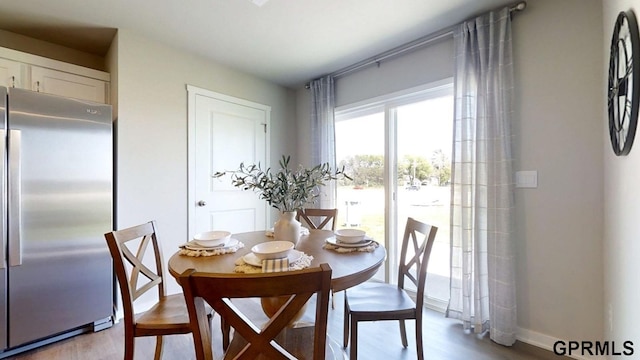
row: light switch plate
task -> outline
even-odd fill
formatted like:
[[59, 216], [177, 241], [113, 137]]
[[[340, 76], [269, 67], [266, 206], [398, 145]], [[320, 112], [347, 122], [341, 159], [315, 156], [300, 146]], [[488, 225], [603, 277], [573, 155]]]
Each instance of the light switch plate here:
[[515, 175], [516, 179], [515, 186], [517, 188], [537, 188], [538, 184], [537, 183], [537, 171], [517, 171]]

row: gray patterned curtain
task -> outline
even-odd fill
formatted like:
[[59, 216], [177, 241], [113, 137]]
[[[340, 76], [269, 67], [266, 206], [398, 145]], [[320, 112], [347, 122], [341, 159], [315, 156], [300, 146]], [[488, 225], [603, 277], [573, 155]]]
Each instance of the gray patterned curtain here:
[[[323, 163], [328, 162], [332, 169], [336, 169], [335, 144], [335, 125], [334, 110], [335, 106], [334, 87], [333, 77], [327, 76], [310, 82], [311, 97], [311, 141], [310, 145], [311, 149], [311, 161], [314, 166]], [[335, 181], [330, 181], [324, 188], [318, 202], [315, 207], [322, 208], [336, 208], [336, 203], [337, 189]]]
[[491, 12], [460, 25], [454, 33], [456, 71], [455, 76], [455, 112], [451, 215], [451, 297], [446, 316], [462, 319], [465, 329], [472, 329], [478, 333], [488, 330], [492, 340], [504, 345], [511, 345], [515, 342], [516, 328], [514, 241], [513, 211], [514, 207], [511, 140], [513, 77], [511, 28], [510, 12], [507, 7], [498, 12]]

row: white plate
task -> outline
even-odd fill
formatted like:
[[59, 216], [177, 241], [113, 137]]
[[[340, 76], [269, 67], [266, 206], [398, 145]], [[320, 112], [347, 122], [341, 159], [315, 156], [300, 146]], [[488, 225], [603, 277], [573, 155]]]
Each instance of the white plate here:
[[374, 240], [370, 238], [366, 238], [362, 241], [357, 243], [347, 243], [341, 242], [336, 239], [336, 237], [330, 237], [326, 239], [326, 242], [333, 245], [341, 247], [350, 248], [355, 248], [362, 247], [370, 245], [373, 241]]
[[202, 246], [199, 244], [194, 240], [189, 242], [184, 245], [185, 248], [191, 250], [208, 250], [225, 249], [238, 245], [239, 241], [236, 239], [232, 238], [224, 245], [220, 246], [210, 247]]
[[[243, 260], [248, 264], [254, 266], [261, 267], [262, 265], [262, 260], [259, 259], [251, 252], [243, 256]], [[289, 252], [288, 256], [289, 264], [291, 264], [299, 260], [302, 256], [302, 252], [294, 249]]]

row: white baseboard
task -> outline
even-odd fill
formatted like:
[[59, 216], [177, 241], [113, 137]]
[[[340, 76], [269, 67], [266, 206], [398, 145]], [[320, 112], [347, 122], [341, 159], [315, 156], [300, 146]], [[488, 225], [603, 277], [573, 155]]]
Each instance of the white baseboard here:
[[444, 314], [447, 308], [448, 304], [449, 303], [438, 299], [430, 298], [426, 297], [424, 301], [424, 307]]
[[[530, 330], [521, 328], [518, 328], [516, 338], [519, 341], [553, 352], [553, 347], [556, 342], [563, 340], [551, 336]], [[573, 359], [582, 360], [606, 359], [606, 356], [583, 356], [577, 355], [571, 354], [573, 355], [565, 355]]]

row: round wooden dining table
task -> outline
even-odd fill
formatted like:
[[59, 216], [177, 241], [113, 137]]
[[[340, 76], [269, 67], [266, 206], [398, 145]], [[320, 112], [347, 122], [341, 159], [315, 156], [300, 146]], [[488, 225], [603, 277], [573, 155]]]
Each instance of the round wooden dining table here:
[[[337, 292], [359, 284], [373, 277], [385, 260], [386, 252], [383, 246], [378, 246], [373, 252], [357, 251], [343, 253], [323, 248], [326, 239], [334, 235], [332, 231], [326, 230], [310, 230], [309, 235], [303, 235], [294, 248], [314, 257], [310, 267], [316, 267], [323, 263], [329, 264], [332, 269], [332, 291]], [[234, 253], [202, 257], [194, 257], [175, 254], [169, 259], [168, 266], [170, 274], [176, 278], [187, 269], [194, 269], [199, 272], [218, 273], [235, 273], [235, 261], [240, 257], [250, 252], [252, 247], [259, 243], [274, 240], [267, 236], [265, 231], [257, 231], [231, 235], [233, 237], [246, 245]]]
[[[333, 292], [341, 291], [366, 281], [374, 276], [385, 260], [387, 250], [382, 246], [376, 247], [374, 251], [368, 252], [364, 251], [342, 252], [323, 248], [326, 240], [334, 235], [332, 231], [324, 230], [310, 230], [309, 235], [303, 235], [294, 248], [314, 257], [309, 267], [317, 267], [321, 264], [326, 263], [332, 268], [332, 277], [331, 286]], [[199, 272], [222, 274], [234, 273], [237, 259], [249, 253], [254, 245], [274, 239], [267, 236], [265, 231], [252, 232], [235, 234], [231, 237], [243, 243], [244, 247], [239, 249], [234, 253], [201, 257], [196, 257], [181, 255], [177, 252], [169, 259], [168, 266], [170, 274], [177, 278], [187, 269], [194, 269]], [[297, 322], [296, 325], [280, 334], [278, 340], [279, 344], [290, 350], [299, 358], [311, 358], [311, 352], [313, 348], [308, 345], [313, 342], [313, 326], [302, 326]], [[327, 347], [327, 357], [333, 359], [343, 359], [345, 354], [339, 342], [328, 336]], [[246, 343], [241, 336], [234, 337], [225, 353], [230, 354], [236, 354], [241, 351]], [[262, 305], [263, 311], [268, 312], [263, 301]]]

